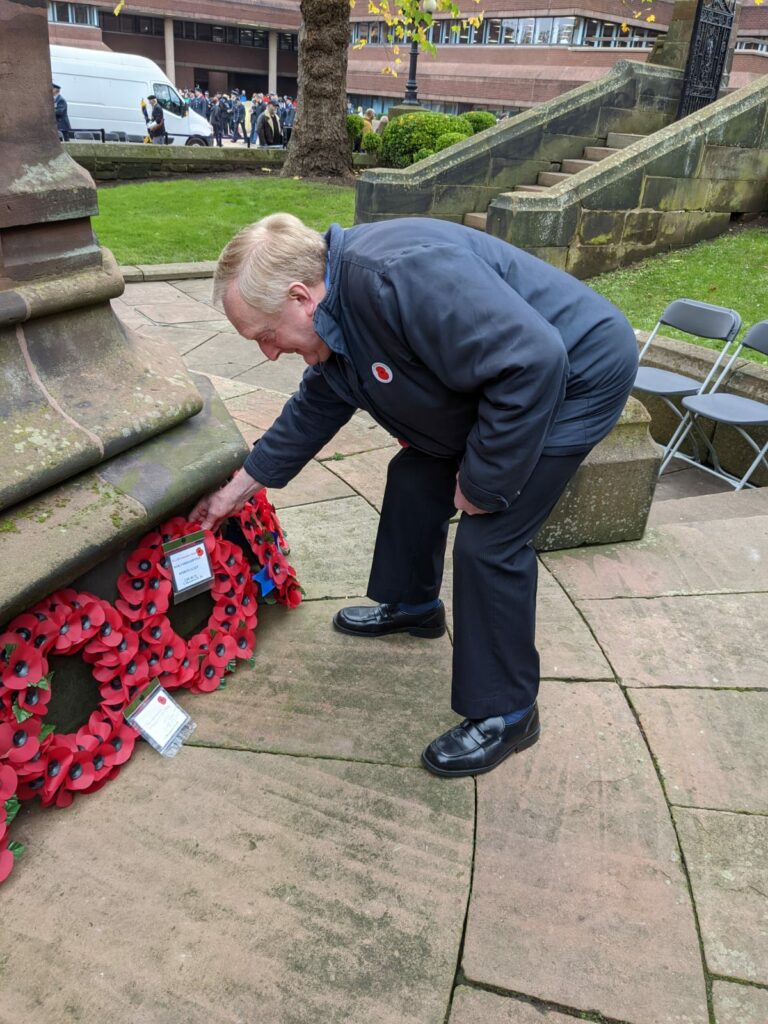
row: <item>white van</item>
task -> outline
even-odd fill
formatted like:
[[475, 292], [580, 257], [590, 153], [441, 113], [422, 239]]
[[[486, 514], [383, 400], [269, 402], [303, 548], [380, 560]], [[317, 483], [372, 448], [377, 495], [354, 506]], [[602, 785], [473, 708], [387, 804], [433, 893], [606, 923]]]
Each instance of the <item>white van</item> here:
[[[67, 103], [69, 121], [76, 138], [99, 138], [102, 128], [108, 141], [143, 142], [147, 132], [140, 101], [153, 93], [164, 110], [165, 127], [169, 145], [211, 145], [213, 140], [212, 128], [207, 120], [187, 107], [164, 72], [148, 58], [105, 50], [50, 45], [52, 81], [60, 86], [61, 94]], [[148, 102], [147, 113], [152, 109]]]

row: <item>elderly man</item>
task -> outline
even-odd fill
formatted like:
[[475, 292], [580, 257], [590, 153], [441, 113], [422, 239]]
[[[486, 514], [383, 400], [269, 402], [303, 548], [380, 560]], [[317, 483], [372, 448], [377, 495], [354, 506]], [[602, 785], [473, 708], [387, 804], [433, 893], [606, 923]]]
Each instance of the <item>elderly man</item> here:
[[489, 235], [437, 220], [407, 218], [342, 229], [334, 225], [324, 237], [288, 214], [276, 214], [242, 230], [222, 251], [216, 274], [215, 294], [233, 325], [272, 361], [284, 353], [299, 353], [309, 366], [299, 388], [227, 486], [200, 501], [191, 516], [212, 529], [262, 486], [283, 487], [361, 407], [404, 445], [390, 463], [368, 590], [376, 605], [349, 607], [335, 615], [335, 628], [364, 640], [398, 632], [434, 639], [445, 632], [445, 612], [439, 597], [449, 519], [461, 510], [454, 548], [454, 634], [452, 707], [465, 720], [431, 742], [422, 755], [423, 766], [442, 777], [483, 773], [538, 740], [539, 659], [534, 642], [537, 564], [531, 542], [585, 456], [616, 423], [634, 381], [638, 354], [633, 330], [615, 307], [569, 275]]

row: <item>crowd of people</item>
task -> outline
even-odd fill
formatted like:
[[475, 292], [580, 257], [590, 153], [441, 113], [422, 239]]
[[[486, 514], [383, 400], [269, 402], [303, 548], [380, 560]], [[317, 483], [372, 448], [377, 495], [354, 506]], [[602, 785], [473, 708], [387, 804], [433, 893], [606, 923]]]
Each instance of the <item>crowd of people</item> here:
[[254, 93], [249, 101], [243, 91], [236, 89], [211, 96], [208, 91], [198, 87], [193, 90], [181, 90], [182, 97], [187, 106], [209, 121], [213, 129], [215, 144], [221, 148], [224, 138], [228, 138], [233, 142], [242, 142], [249, 148], [253, 146], [287, 146], [292, 133], [296, 114], [296, 102], [292, 97], [273, 94]]

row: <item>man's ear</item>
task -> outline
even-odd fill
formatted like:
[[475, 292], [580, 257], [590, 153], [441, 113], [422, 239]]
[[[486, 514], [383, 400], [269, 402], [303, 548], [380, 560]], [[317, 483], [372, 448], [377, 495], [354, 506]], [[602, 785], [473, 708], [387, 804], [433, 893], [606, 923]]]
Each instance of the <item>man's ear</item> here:
[[313, 315], [316, 307], [316, 302], [308, 287], [301, 282], [294, 282], [289, 286], [288, 293], [288, 297], [294, 301], [298, 302], [308, 315]]

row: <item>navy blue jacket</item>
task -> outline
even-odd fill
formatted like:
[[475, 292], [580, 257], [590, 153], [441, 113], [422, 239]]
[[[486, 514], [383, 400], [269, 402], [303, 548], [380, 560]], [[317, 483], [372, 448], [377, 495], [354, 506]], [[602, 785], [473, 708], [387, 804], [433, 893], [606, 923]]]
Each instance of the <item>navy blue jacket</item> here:
[[553, 455], [586, 452], [607, 434], [620, 415], [638, 368], [634, 330], [618, 309], [573, 277], [492, 236], [445, 221], [409, 218], [329, 230], [329, 276], [326, 294], [315, 313], [314, 327], [333, 353], [327, 361], [309, 368], [278, 419], [255, 445], [244, 466], [248, 473], [266, 486], [283, 487], [361, 407], [393, 435], [432, 455], [461, 458], [459, 480], [465, 497], [487, 511], [503, 510], [519, 494], [542, 453]]

